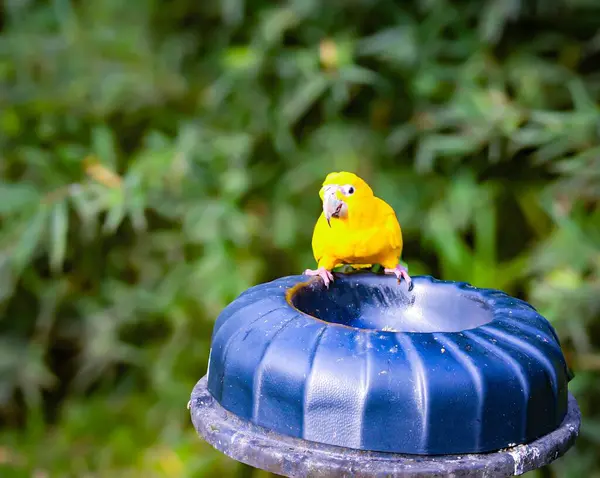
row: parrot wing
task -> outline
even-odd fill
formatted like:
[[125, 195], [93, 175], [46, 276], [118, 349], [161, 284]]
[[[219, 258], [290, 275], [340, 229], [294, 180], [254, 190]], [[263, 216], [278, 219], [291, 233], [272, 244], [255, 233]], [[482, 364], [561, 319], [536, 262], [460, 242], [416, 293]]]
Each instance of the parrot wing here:
[[326, 240], [328, 231], [327, 230], [328, 228], [325, 216], [322, 212], [318, 219], [313, 232], [312, 243], [313, 254], [315, 259], [318, 263], [325, 254], [327, 246]]
[[403, 243], [400, 225], [397, 218], [393, 208], [383, 201], [381, 201], [383, 208], [384, 222], [384, 226], [387, 233], [388, 238], [390, 247], [394, 250], [399, 250], [401, 251]]

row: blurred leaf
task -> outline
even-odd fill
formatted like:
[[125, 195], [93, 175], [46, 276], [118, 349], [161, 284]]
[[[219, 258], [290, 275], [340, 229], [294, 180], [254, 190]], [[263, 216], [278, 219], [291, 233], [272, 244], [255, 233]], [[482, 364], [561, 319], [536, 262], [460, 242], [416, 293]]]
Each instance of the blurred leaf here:
[[226, 69], [235, 70], [246, 70], [257, 66], [260, 58], [256, 51], [248, 47], [232, 47], [225, 52], [223, 59], [223, 64]]
[[48, 212], [45, 207], [41, 207], [34, 215], [25, 222], [24, 227], [17, 243], [11, 253], [11, 261], [15, 270], [19, 272], [23, 270], [35, 256], [36, 254], [40, 252], [37, 248], [43, 237], [43, 231], [46, 226]]
[[415, 168], [420, 172], [430, 172], [433, 168], [436, 157], [457, 157], [471, 154], [481, 148], [481, 144], [476, 139], [465, 136], [436, 134], [426, 137], [419, 142], [415, 160]]
[[245, 0], [224, 0], [221, 4], [222, 15], [223, 19], [226, 24], [235, 25], [239, 24], [243, 20], [244, 14]]
[[418, 47], [414, 29], [409, 25], [402, 26], [381, 30], [373, 35], [362, 39], [358, 45], [357, 49], [358, 55], [376, 56], [381, 60], [405, 67], [409, 67], [415, 63], [418, 57]]
[[387, 143], [389, 152], [393, 154], [397, 154], [401, 152], [413, 141], [417, 134], [417, 131], [415, 126], [411, 124], [405, 124], [399, 127], [398, 127], [392, 131], [389, 135], [387, 139]]
[[294, 217], [295, 213], [293, 208], [284, 204], [283, 204], [275, 209], [273, 220], [273, 240], [276, 247], [283, 248], [289, 247], [294, 244], [297, 233], [297, 222]]
[[595, 443], [600, 444], [600, 422], [596, 421], [589, 421], [582, 423], [581, 430], [582, 435], [583, 435], [590, 439]]
[[94, 129], [92, 132], [92, 143], [95, 154], [106, 167], [114, 171], [117, 167], [116, 148], [115, 141], [111, 130], [104, 125]]
[[103, 228], [104, 231], [111, 234], [115, 232], [117, 228], [121, 225], [126, 213], [126, 201], [123, 188], [119, 188], [113, 190], [108, 193], [110, 198], [109, 201], [109, 210], [104, 223]]
[[374, 85], [380, 82], [381, 78], [374, 72], [368, 69], [352, 65], [344, 67], [340, 70], [339, 75], [341, 79], [354, 84]]
[[284, 120], [287, 124], [292, 124], [296, 123], [325, 91], [330, 83], [324, 75], [319, 75], [309, 79], [300, 86], [283, 105], [282, 115]]
[[481, 36], [488, 42], [495, 43], [499, 40], [503, 32], [506, 22], [516, 17], [520, 9], [521, 5], [520, 0], [488, 0], [483, 10], [481, 18], [480, 29]]
[[598, 114], [598, 108], [596, 103], [586, 90], [586, 89], [583, 83], [580, 79], [572, 79], [568, 84], [569, 90], [572, 96], [575, 109], [584, 112], [590, 112]]
[[23, 211], [25, 209], [39, 204], [41, 198], [39, 193], [33, 185], [22, 183], [13, 184], [7, 183], [0, 183], [0, 216], [5, 216]]
[[66, 200], [62, 200], [53, 205], [50, 215], [50, 245], [49, 257], [51, 270], [56, 273], [62, 270], [63, 264], [65, 259], [67, 246], [68, 221], [68, 209]]
[[281, 35], [289, 28], [293, 26], [300, 18], [299, 11], [292, 8], [282, 7], [284, 8], [273, 8], [269, 9], [263, 14], [260, 26], [260, 37], [267, 45], [275, 43], [281, 39]]
[[496, 223], [496, 213], [492, 201], [486, 201], [483, 197], [482, 200], [475, 209], [474, 214], [475, 253], [477, 258], [490, 268], [496, 264], [496, 255], [497, 247], [496, 240], [497, 236]]

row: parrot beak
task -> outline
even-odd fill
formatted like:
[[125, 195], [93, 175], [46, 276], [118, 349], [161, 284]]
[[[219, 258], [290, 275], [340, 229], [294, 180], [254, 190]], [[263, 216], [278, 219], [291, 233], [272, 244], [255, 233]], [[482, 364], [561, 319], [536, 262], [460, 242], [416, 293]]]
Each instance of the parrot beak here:
[[323, 199], [323, 210], [329, 227], [331, 227], [330, 221], [332, 217], [340, 217], [340, 213], [345, 203], [336, 197], [337, 189], [331, 189], [326, 192]]

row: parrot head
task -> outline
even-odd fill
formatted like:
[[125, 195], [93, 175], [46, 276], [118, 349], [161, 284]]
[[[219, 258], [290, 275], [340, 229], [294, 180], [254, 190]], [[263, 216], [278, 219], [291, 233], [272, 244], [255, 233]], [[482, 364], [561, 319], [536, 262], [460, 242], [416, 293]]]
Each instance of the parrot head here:
[[319, 195], [323, 203], [323, 210], [326, 220], [331, 228], [331, 218], [345, 219], [354, 205], [360, 203], [363, 199], [373, 196], [373, 191], [365, 181], [353, 173], [347, 172], [333, 172], [326, 177], [320, 190]]

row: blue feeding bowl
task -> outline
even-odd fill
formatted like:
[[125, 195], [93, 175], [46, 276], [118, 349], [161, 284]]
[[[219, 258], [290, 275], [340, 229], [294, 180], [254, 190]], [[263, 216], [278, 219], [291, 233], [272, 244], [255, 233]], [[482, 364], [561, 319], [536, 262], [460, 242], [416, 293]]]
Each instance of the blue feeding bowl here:
[[554, 328], [531, 305], [497, 290], [481, 289], [462, 283], [437, 280], [429, 276], [413, 277], [414, 287], [409, 293], [405, 282], [398, 283], [395, 277], [366, 273], [338, 274], [327, 290], [320, 279], [303, 276], [286, 277], [248, 289], [223, 310], [215, 324], [206, 382], [207, 396], [235, 418], [270, 433], [324, 445], [364, 451], [422, 455], [442, 455], [490, 452], [531, 442], [557, 429], [567, 414], [569, 373]]

